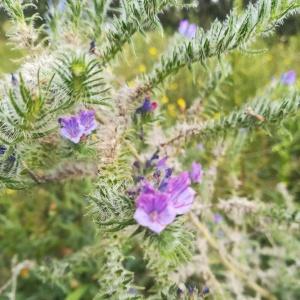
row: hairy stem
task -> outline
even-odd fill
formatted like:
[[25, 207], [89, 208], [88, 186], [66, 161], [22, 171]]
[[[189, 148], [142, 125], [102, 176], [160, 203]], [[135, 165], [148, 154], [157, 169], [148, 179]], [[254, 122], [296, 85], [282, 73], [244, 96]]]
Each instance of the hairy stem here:
[[189, 217], [191, 222], [195, 227], [200, 234], [206, 239], [210, 247], [214, 249], [217, 253], [221, 261], [225, 267], [233, 273], [244, 282], [247, 286], [255, 291], [260, 295], [265, 298], [271, 300], [277, 300], [277, 298], [269, 291], [262, 287], [254, 281], [252, 281], [249, 275], [245, 273], [237, 267], [238, 263], [233, 260], [219, 245], [217, 241], [212, 236], [206, 226], [201, 223], [198, 219], [196, 215], [190, 212]]

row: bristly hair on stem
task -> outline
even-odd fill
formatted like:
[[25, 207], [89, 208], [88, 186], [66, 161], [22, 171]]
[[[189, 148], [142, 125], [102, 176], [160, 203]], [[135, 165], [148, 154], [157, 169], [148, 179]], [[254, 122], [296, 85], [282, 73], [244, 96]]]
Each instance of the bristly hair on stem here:
[[135, 1], [129, 0], [131, 1], [121, 1], [122, 5], [122, 13], [114, 18], [111, 25], [111, 29], [107, 32], [105, 42], [100, 51], [100, 59], [102, 64], [106, 64], [115, 57], [117, 53], [123, 49], [124, 44], [129, 42], [134, 34], [137, 32], [145, 33], [146, 30], [153, 29], [160, 26], [158, 15], [160, 13], [172, 6], [190, 6], [194, 4], [184, 4], [183, 1], [177, 0], [153, 0]]
[[296, 1], [274, 0], [262, 0], [255, 5], [249, 4], [245, 12], [241, 15], [237, 15], [233, 11], [223, 23], [217, 20], [213, 22], [210, 29], [206, 32], [199, 28], [195, 38], [191, 40], [185, 40], [168, 53], [164, 54], [151, 72], [145, 76], [133, 96], [132, 100], [137, 100], [141, 95], [155, 88], [161, 84], [172, 75], [176, 74], [183, 67], [198, 62], [205, 64], [207, 59], [214, 57], [220, 58], [222, 55], [236, 49], [245, 50], [254, 41], [257, 36], [264, 35], [273, 31], [285, 19], [292, 14], [296, 13], [300, 6]]
[[184, 142], [192, 138], [201, 138], [205, 137], [206, 139], [213, 138], [217, 136], [224, 136], [229, 130], [237, 130], [241, 128], [247, 128], [266, 127], [267, 125], [278, 124], [284, 119], [295, 114], [300, 109], [300, 98], [298, 93], [294, 93], [293, 95], [289, 96], [284, 99], [276, 101], [271, 100], [265, 96], [257, 98], [256, 100], [248, 103], [241, 109], [233, 111], [228, 115], [216, 120], [210, 120], [201, 124], [185, 124], [182, 129], [176, 128], [177, 133], [166, 141], [160, 144], [159, 147], [164, 147], [177, 144], [180, 141]]

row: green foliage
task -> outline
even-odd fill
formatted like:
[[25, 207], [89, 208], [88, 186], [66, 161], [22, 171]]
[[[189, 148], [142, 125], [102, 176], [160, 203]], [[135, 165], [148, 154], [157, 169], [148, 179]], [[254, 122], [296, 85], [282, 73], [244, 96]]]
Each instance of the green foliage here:
[[[245, 12], [233, 10], [224, 22], [214, 21], [207, 32], [199, 28], [195, 39], [185, 39], [177, 34], [161, 38], [160, 14], [170, 8], [189, 8], [192, 4], [177, 0], [93, 1], [67, 0], [65, 11], [60, 12], [54, 4], [50, 7], [45, 26], [36, 27], [37, 14], [28, 17], [24, 11], [28, 7], [36, 8], [31, 1], [6, 1], [1, 2], [11, 19], [10, 41], [16, 48], [27, 48], [16, 82], [6, 75], [1, 81], [0, 120], [1, 159], [0, 164], [0, 250], [0, 299], [66, 300], [113, 299], [178, 299], [178, 287], [183, 288], [185, 298], [203, 298], [202, 288], [207, 285], [211, 291], [207, 299], [298, 299], [299, 259], [299, 206], [297, 202], [299, 192], [299, 83], [285, 86], [277, 76], [291, 66], [296, 67], [299, 41], [292, 39], [285, 42], [269, 38], [269, 34], [289, 16], [299, 10], [299, 1], [262, 0], [248, 6]], [[132, 165], [135, 160], [144, 165], [153, 153], [169, 156], [175, 174], [190, 167], [192, 161], [202, 161], [204, 172], [203, 182], [194, 188], [198, 193], [190, 215], [178, 217], [159, 236], [137, 224], [133, 217], [138, 186]], [[77, 145], [60, 137], [57, 119], [62, 116], [76, 113], [83, 108], [96, 110], [97, 132], [84, 137]], [[157, 110], [138, 115], [136, 110], [146, 92], [149, 99], [163, 103]], [[250, 45], [260, 49], [269, 46], [271, 55], [261, 51], [251, 51]], [[193, 293], [186, 289], [191, 283], [195, 286]], [[105, 108], [108, 92], [108, 87], [110, 103]], [[145, 72], [155, 63], [152, 73]], [[123, 56], [114, 60], [121, 51]], [[271, 76], [277, 77], [270, 83]], [[166, 50], [159, 58], [159, 52]]]
[[103, 178], [99, 177], [102, 179], [97, 184], [95, 193], [90, 196], [89, 197], [91, 204], [90, 209], [90, 213], [92, 216], [95, 223], [99, 226], [100, 230], [109, 231], [118, 231], [130, 225], [135, 223], [133, 219], [134, 207], [134, 202], [128, 195], [126, 190], [130, 183], [126, 182], [119, 181], [115, 179]]
[[152, 29], [152, 31], [156, 27], [160, 27], [159, 19], [157, 15], [164, 10], [171, 6], [182, 5], [182, 1], [174, 0], [157, 0], [135, 1], [129, 0], [131, 1], [122, 1], [123, 8], [120, 16], [116, 16], [112, 22], [112, 29], [106, 34], [106, 40], [101, 53], [101, 60], [105, 63], [115, 57], [117, 53], [121, 51], [124, 44], [130, 41], [134, 33], [139, 32], [143, 33], [147, 30]]
[[[38, 77], [38, 90], [39, 94], [33, 93], [30, 90], [26, 85], [21, 74], [20, 76], [19, 83], [16, 83], [17, 87], [13, 89], [10, 89], [5, 98], [1, 102], [1, 106], [0, 110], [2, 121], [1, 125], [2, 129], [0, 140], [5, 144], [15, 144], [24, 140], [24, 139], [29, 140], [44, 135], [49, 132], [52, 128], [49, 128], [49, 123], [54, 116], [48, 113], [49, 107], [52, 96], [50, 91], [53, 77], [43, 91]], [[53, 106], [52, 102], [50, 107]]]
[[179, 139], [185, 139], [191, 136], [195, 136], [198, 138], [209, 137], [213, 138], [217, 135], [225, 135], [230, 130], [238, 130], [242, 128], [253, 128], [259, 126], [271, 125], [275, 123], [280, 123], [286, 116], [295, 115], [299, 108], [299, 94], [294, 94], [281, 101], [272, 101], [266, 95], [257, 99], [256, 101], [251, 102], [241, 109], [233, 112], [229, 115], [218, 120], [211, 120], [203, 124], [197, 125], [192, 125], [185, 129], [176, 136], [161, 145], [164, 146], [178, 142]]
[[22, 183], [18, 181], [19, 174], [22, 168], [16, 152], [13, 148], [6, 150], [6, 153], [2, 154], [2, 156], [0, 162], [0, 180], [1, 184], [0, 186], [0, 190], [5, 187], [17, 189], [21, 187], [23, 187]]
[[94, 300], [111, 299], [120, 299], [124, 300], [131, 299], [142, 299], [142, 297], [138, 295], [138, 292], [134, 285], [134, 274], [128, 270], [124, 269], [123, 264], [125, 257], [120, 250], [119, 246], [116, 242], [105, 251], [106, 260], [101, 271], [105, 275], [101, 278], [100, 285], [100, 289], [99, 293], [95, 296]]
[[178, 220], [178, 221], [170, 226], [160, 235], [156, 235], [148, 231], [145, 235], [145, 240], [144, 244], [146, 257], [149, 261], [148, 264], [151, 269], [155, 269], [159, 272], [168, 274], [172, 269], [174, 269], [180, 265], [189, 261], [193, 252], [193, 244], [194, 234], [185, 228], [182, 221]]
[[58, 87], [69, 99], [59, 107], [67, 108], [79, 101], [84, 103], [99, 104], [103, 104], [105, 97], [102, 95], [108, 91], [104, 88], [103, 78], [101, 76], [102, 69], [101, 69], [96, 59], [88, 59], [84, 56], [80, 57], [64, 55], [58, 59], [55, 70], [59, 77]]
[[39, 20], [41, 20], [41, 16], [37, 13], [35, 13], [28, 17], [25, 15], [24, 11], [30, 8], [36, 9], [38, 7], [31, 1], [31, 2], [19, 0], [14, 1], [8, 0], [4, 0], [0, 3], [0, 7], [3, 7], [7, 13], [10, 17], [12, 22], [12, 28], [8, 34], [12, 42], [15, 43], [18, 48], [22, 48], [35, 49], [38, 45], [43, 43], [43, 39], [39, 41], [39, 38], [43, 30], [43, 25], [39, 28], [35, 30], [35, 23]]
[[32, 4], [22, 4], [23, 1], [19, 1], [3, 0], [1, 4], [10, 16], [16, 20], [17, 21], [21, 21], [25, 20], [25, 18], [23, 10], [27, 8], [26, 7], [34, 5]]
[[200, 62], [204, 65], [209, 57], [219, 57], [224, 54], [235, 49], [245, 50], [255, 38], [260, 35], [272, 32], [276, 26], [282, 22], [285, 18], [294, 13], [299, 6], [296, 1], [281, 1], [266, 0], [258, 2], [255, 7], [251, 4], [241, 16], [237, 16], [234, 12], [229, 15], [226, 21], [222, 23], [217, 20], [212, 24], [210, 29], [206, 32], [199, 29], [196, 39], [189, 41], [185, 41], [176, 46], [168, 55], [162, 56], [160, 62], [144, 80], [140, 89], [145, 90], [153, 89], [163, 82], [169, 76], [178, 72], [183, 67], [191, 64], [195, 62]]

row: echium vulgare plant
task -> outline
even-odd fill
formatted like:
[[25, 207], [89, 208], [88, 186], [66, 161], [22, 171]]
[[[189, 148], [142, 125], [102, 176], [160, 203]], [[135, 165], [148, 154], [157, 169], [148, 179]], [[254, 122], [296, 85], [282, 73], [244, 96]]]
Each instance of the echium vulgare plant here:
[[[129, 0], [125, 1], [85, 0], [49, 1], [48, 15], [40, 16], [37, 12], [29, 16], [25, 11], [37, 11], [37, 1], [1, 0], [0, 5], [10, 18], [9, 42], [13, 47], [22, 49], [25, 55], [18, 70], [13, 74], [5, 75], [0, 81], [0, 185], [3, 190], [33, 190], [37, 187], [48, 187], [75, 181], [80, 185], [85, 178], [91, 178], [92, 187], [82, 200], [86, 205], [85, 218], [91, 218], [98, 232], [92, 243], [86, 244], [69, 255], [34, 259], [28, 255], [22, 262], [15, 257], [11, 271], [6, 278], [0, 278], [0, 299], [19, 299], [17, 295], [25, 288], [18, 279], [25, 271], [30, 272], [32, 288], [27, 299], [299, 299], [299, 256], [295, 249], [300, 249], [295, 236], [292, 248], [279, 243], [271, 234], [279, 224], [272, 224], [271, 212], [276, 205], [233, 194], [227, 199], [213, 200], [218, 165], [229, 152], [235, 151], [236, 155], [247, 137], [260, 128], [271, 131], [289, 117], [295, 115], [300, 107], [300, 97], [295, 85], [296, 73], [292, 70], [282, 75], [281, 79], [273, 81], [252, 100], [242, 105], [220, 117], [214, 117], [202, 109], [203, 101], [210, 101], [210, 93], [230, 75], [232, 67], [227, 57], [238, 52], [242, 55], [257, 54], [251, 47], [258, 38], [268, 36], [290, 16], [298, 12], [300, 4], [298, 0], [260, 0], [247, 6], [244, 11], [232, 9], [225, 21], [214, 21], [207, 31], [186, 20], [182, 20], [166, 51], [158, 58], [151, 71], [137, 77], [132, 85], [127, 85], [115, 70], [122, 62], [123, 51], [128, 44], [134, 45], [135, 36], [141, 33], [146, 40], [148, 32], [164, 33], [158, 16], [170, 9], [192, 9], [195, 1], [167, 0]], [[185, 102], [178, 102], [186, 113], [177, 123], [166, 121], [165, 112], [156, 99], [173, 77], [187, 67], [193, 72], [194, 66], [202, 66], [202, 71], [210, 74], [207, 82], [198, 93], [201, 99], [195, 99], [187, 108]], [[193, 154], [186, 160], [190, 148], [201, 150], [207, 141], [213, 141], [214, 145], [210, 157], [203, 160]], [[279, 93], [275, 92], [274, 84], [289, 87]], [[290, 245], [293, 236], [288, 234], [280, 238]], [[286, 276], [290, 278], [292, 286], [285, 286], [281, 279]], [[39, 289], [44, 290], [43, 296], [35, 296]], [[264, 235], [262, 231], [267, 223], [269, 231]], [[70, 293], [70, 280], [73, 276], [72, 287], [74, 291]], [[249, 222], [254, 213], [256, 219]], [[80, 280], [89, 284], [80, 285]], [[280, 293], [285, 288], [287, 294]]]

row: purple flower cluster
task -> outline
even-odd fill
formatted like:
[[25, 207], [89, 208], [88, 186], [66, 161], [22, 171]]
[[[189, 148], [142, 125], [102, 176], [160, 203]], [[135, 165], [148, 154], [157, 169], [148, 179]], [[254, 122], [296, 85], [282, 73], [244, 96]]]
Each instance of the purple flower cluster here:
[[151, 101], [149, 97], [146, 97], [144, 100], [143, 104], [138, 108], [137, 107], [136, 113], [139, 114], [145, 114], [154, 111], [157, 107], [158, 106], [157, 102], [153, 101]]
[[[148, 228], [154, 232], [159, 233], [165, 229], [167, 225], [171, 224], [175, 219], [177, 215], [181, 215], [186, 213], [191, 209], [196, 192], [190, 186], [193, 181], [199, 183], [201, 180], [202, 172], [201, 165], [194, 163], [191, 172], [183, 172], [176, 176], [172, 176], [172, 169], [167, 166], [166, 162], [167, 158], [163, 158], [156, 163], [154, 172], [152, 176], [152, 181], [142, 177], [141, 179], [139, 194], [136, 200], [136, 209], [134, 217], [138, 224]], [[145, 166], [150, 165], [148, 160]], [[157, 159], [156, 155], [152, 160]]]
[[97, 128], [97, 124], [95, 118], [95, 110], [81, 110], [78, 114], [70, 116], [64, 116], [59, 118], [58, 121], [60, 125], [61, 129], [60, 134], [65, 138], [75, 143], [79, 143], [82, 138], [88, 135]]
[[189, 23], [189, 21], [185, 19], [184, 19], [180, 21], [178, 31], [180, 34], [190, 39], [194, 38], [196, 34], [197, 29], [197, 25], [192, 23]]
[[281, 79], [281, 83], [287, 85], [293, 85], [296, 81], [296, 72], [294, 70], [290, 70], [282, 74]]

